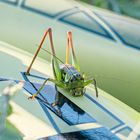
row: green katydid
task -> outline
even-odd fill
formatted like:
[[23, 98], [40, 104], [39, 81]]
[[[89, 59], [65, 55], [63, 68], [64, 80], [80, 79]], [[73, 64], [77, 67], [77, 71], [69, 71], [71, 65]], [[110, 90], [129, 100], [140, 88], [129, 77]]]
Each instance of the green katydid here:
[[[90, 84], [93, 83], [95, 87], [96, 97], [98, 97], [98, 92], [96, 84], [96, 80], [94, 78], [90, 78], [86, 79], [84, 75], [80, 74], [80, 68], [78, 63], [77, 62], [76, 56], [74, 51], [72, 39], [72, 32], [69, 32], [67, 33], [68, 45], [66, 49], [66, 63], [59, 66], [58, 59], [56, 56], [53, 43], [52, 33], [52, 29], [50, 27], [45, 33], [43, 38], [33, 58], [31, 63], [26, 72], [27, 75], [31, 74], [30, 73], [31, 68], [40, 50], [47, 35], [49, 36], [50, 43], [52, 54], [52, 66], [54, 77], [54, 79], [50, 78], [46, 79], [40, 87], [36, 94], [35, 94], [28, 98], [33, 99], [40, 93], [40, 92], [45, 85], [47, 81], [50, 81], [54, 83], [56, 87], [56, 91], [58, 86], [59, 87], [62, 88], [68, 91], [74, 96], [81, 96], [85, 94], [85, 87]], [[73, 64], [68, 64], [69, 56], [69, 52], [71, 48], [72, 54], [72, 60]]]

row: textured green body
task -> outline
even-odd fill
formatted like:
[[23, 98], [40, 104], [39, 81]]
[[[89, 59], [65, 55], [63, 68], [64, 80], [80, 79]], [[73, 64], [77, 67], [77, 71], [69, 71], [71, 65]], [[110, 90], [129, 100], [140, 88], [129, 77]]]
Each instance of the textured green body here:
[[61, 67], [62, 79], [63, 83], [65, 86], [67, 90], [69, 90], [72, 95], [77, 96], [83, 95], [85, 93], [84, 78], [82, 76], [75, 67], [69, 64], [65, 65], [62, 65]]

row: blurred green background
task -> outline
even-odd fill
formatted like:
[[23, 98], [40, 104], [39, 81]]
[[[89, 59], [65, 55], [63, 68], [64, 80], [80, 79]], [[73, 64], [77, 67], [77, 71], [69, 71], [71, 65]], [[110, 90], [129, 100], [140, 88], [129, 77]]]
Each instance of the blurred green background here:
[[140, 19], [140, 0], [76, 0], [78, 1], [82, 1], [89, 4], [102, 8], [110, 10], [115, 12], [116, 13], [121, 14], [135, 18]]

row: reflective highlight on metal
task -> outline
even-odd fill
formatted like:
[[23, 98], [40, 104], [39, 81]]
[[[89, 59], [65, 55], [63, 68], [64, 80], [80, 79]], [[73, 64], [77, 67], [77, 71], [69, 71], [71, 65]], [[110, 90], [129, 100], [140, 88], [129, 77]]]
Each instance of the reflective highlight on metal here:
[[116, 135], [118, 133], [123, 135], [127, 137], [129, 136], [129, 135], [132, 131], [133, 130], [129, 127], [127, 126], [123, 128], [118, 130], [118, 131], [115, 132]]
[[18, 4], [18, 0], [0, 0], [1, 1], [7, 3], [7, 4], [16, 5]]
[[[63, 16], [58, 19], [59, 21], [63, 22], [72, 26], [74, 26], [83, 30], [87, 31], [91, 33], [94, 33], [101, 36], [111, 40], [114, 41], [115, 41], [115, 40], [107, 30], [93, 18], [87, 13], [84, 11], [78, 10], [72, 13], [67, 14]], [[81, 25], [80, 23], [77, 23], [73, 20], [75, 19], [67, 19], [74, 16], [75, 15], [77, 14], [82, 14], [86, 17], [85, 20], [88, 19], [93, 24], [92, 27], [85, 25], [87, 24], [83, 25], [81, 21]], [[94, 24], [96, 24], [96, 27], [95, 26]], [[99, 31], [100, 28], [101, 31]], [[98, 30], [97, 29], [98, 26]], [[96, 30], [94, 29], [96, 28]]]
[[106, 128], [102, 127], [103, 128], [97, 128], [85, 130], [74, 132], [67, 133], [63, 133], [48, 137], [44, 138], [39, 139], [41, 140], [64, 140], [68, 139], [66, 140], [121, 140], [118, 137], [113, 134]]

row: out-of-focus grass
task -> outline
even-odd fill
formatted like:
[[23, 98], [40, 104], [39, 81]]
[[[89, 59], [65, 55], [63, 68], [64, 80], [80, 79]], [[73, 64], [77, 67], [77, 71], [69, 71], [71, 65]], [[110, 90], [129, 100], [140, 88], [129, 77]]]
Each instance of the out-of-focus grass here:
[[108, 9], [113, 11], [113, 7], [116, 7], [116, 4], [117, 6], [120, 10], [120, 14], [126, 15], [134, 18], [140, 19], [140, 0], [78, 0], [81, 1], [85, 2], [87, 3], [101, 8]]
[[[6, 121], [6, 127], [0, 135], [0, 140], [22, 140], [23, 135], [8, 121]], [[12, 114], [13, 110], [12, 112], [12, 107], [9, 103], [7, 114], [8, 117], [10, 114]]]
[[122, 1], [120, 4], [120, 7], [122, 11], [122, 14], [130, 16], [135, 18], [140, 19], [140, 0], [136, 0], [132, 1], [128, 0], [130, 1], [127, 3]]
[[7, 115], [10, 115], [12, 112], [12, 107], [9, 103]]
[[6, 128], [5, 129], [2, 133], [1, 135], [0, 133], [0, 140], [22, 140], [23, 138], [22, 139], [23, 136], [12, 124], [7, 121], [6, 122]]

